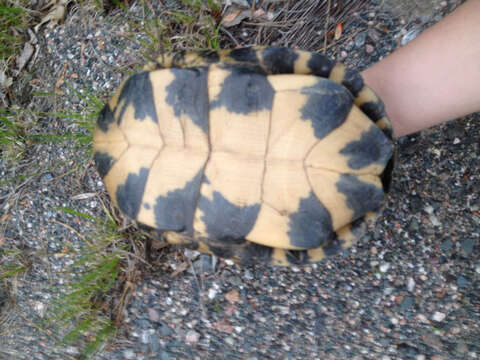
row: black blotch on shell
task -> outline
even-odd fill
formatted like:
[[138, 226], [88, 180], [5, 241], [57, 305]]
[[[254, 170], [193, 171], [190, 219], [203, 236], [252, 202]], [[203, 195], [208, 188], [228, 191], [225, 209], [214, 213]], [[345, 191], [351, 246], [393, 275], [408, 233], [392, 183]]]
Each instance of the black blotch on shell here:
[[327, 244], [323, 247], [322, 248], [326, 256], [334, 256], [341, 252], [343, 250], [337, 237], [336, 237], [333, 239]]
[[351, 92], [354, 97], [357, 97], [359, 93], [364, 87], [364, 82], [362, 76], [356, 71], [349, 69], [347, 69], [345, 76], [342, 82], [343, 85]]
[[175, 117], [179, 117], [184, 114], [191, 118], [193, 122], [203, 130], [207, 135], [208, 131], [208, 102], [207, 79], [207, 69], [203, 67], [192, 69], [180, 69], [174, 68], [170, 70], [175, 78], [166, 88], [167, 95], [165, 101], [173, 108]]
[[224, 106], [228, 111], [239, 114], [247, 114], [258, 111], [265, 110], [271, 110], [273, 101], [274, 90], [263, 73], [256, 67], [251, 67], [225, 67], [232, 72], [225, 79], [222, 85], [220, 93], [217, 96], [210, 104], [211, 109]]
[[115, 121], [113, 114], [108, 104], [106, 104], [102, 109], [97, 120], [97, 125], [103, 132], [107, 132], [108, 130], [109, 125]]
[[116, 197], [119, 209], [126, 215], [132, 219], [136, 219], [138, 214], [144, 192], [145, 186], [149, 173], [149, 169], [145, 168], [141, 168], [138, 174], [132, 173], [129, 174], [124, 184], [118, 186], [116, 194]]
[[207, 50], [199, 52], [199, 55], [208, 63], [214, 63], [219, 62], [220, 58], [218, 53], [216, 51], [210, 50]]
[[384, 129], [381, 129], [384, 134], [390, 139], [393, 140], [393, 129], [390, 124], [390, 126]]
[[308, 96], [307, 103], [301, 108], [301, 119], [311, 121], [314, 132], [317, 139], [321, 139], [343, 123], [348, 115], [353, 104], [353, 97], [343, 86], [328, 80], [319, 78], [315, 85], [301, 90], [301, 93]]
[[141, 72], [141, 73], [131, 76], [124, 84], [116, 106], [121, 106], [120, 112], [118, 118], [118, 123], [120, 126], [124, 114], [127, 108], [131, 105], [133, 106], [135, 119], [140, 120], [144, 120], [149, 116], [156, 124], [158, 121], [152, 87], [151, 81], [149, 76], [150, 72]]
[[365, 220], [365, 216], [362, 216], [351, 222], [350, 227], [350, 232], [357, 238], [364, 236], [367, 228], [367, 225]]
[[294, 73], [294, 65], [299, 56], [297, 52], [292, 49], [284, 47], [270, 47], [263, 50], [262, 53], [263, 63], [267, 72], [273, 74], [289, 74]]
[[180, 50], [174, 54], [172, 61], [172, 65], [175, 66], [183, 66], [185, 61], [185, 57], [186, 51], [184, 50]]
[[115, 161], [113, 157], [112, 157], [107, 153], [105, 153], [95, 152], [94, 156], [94, 160], [96, 165], [97, 170], [101, 177], [104, 178], [108, 173], [113, 165]]
[[180, 231], [186, 231], [186, 234], [193, 235], [193, 220], [196, 202], [200, 189], [201, 179], [204, 171], [199, 171], [193, 179], [185, 184], [186, 185], [182, 188], [170, 191], [164, 196], [158, 196], [154, 205], [155, 223], [156, 227], [161, 230]]
[[335, 233], [332, 224], [331, 216], [329, 212], [318, 199], [313, 192], [310, 192], [309, 196], [300, 200], [298, 211], [289, 216], [289, 226], [288, 237], [289, 235], [291, 245], [307, 249], [311, 249], [321, 246], [332, 239]]
[[260, 208], [259, 204], [243, 206], [237, 206], [230, 202], [217, 191], [214, 191], [212, 201], [201, 195], [198, 201], [198, 208], [203, 213], [202, 220], [205, 224], [208, 237], [216, 241], [223, 239], [243, 239], [252, 229], [257, 219]]
[[326, 78], [328, 78], [331, 72], [331, 71], [335, 64], [335, 62], [331, 60], [327, 57], [321, 54], [313, 53], [311, 57], [307, 63], [307, 65], [311, 70], [314, 75]]
[[246, 48], [241, 48], [232, 50], [229, 55], [233, 60], [244, 63], [248, 63], [258, 65], [259, 61], [257, 54], [259, 52], [252, 48]]
[[385, 116], [385, 109], [384, 105], [382, 101], [378, 100], [379, 101], [375, 101], [367, 102], [361, 105], [360, 108], [373, 122], [376, 122]]
[[385, 136], [383, 132], [379, 128], [374, 125], [372, 125], [368, 131], [363, 131], [359, 140], [348, 143], [344, 148], [340, 150], [340, 154], [344, 155], [348, 157], [348, 165], [353, 169], [357, 170], [373, 164], [378, 164], [384, 167], [392, 155], [393, 151], [393, 144], [391, 140]]
[[372, 184], [360, 181], [357, 176], [349, 174], [342, 174], [339, 181], [336, 184], [337, 189], [346, 197], [347, 206], [353, 211], [352, 221], [358, 219], [369, 211], [373, 211], [379, 208], [383, 202], [384, 196], [383, 189]]

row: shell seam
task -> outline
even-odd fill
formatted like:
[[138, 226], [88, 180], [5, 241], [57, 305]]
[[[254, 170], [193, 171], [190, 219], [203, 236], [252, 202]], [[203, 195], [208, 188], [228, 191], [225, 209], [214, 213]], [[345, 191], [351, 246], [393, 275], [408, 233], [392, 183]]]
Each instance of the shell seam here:
[[205, 174], [206, 168], [210, 160], [212, 151], [211, 132], [210, 106], [209, 85], [209, 77], [208, 77], [210, 66], [208, 66], [207, 74], [206, 79], [206, 84], [207, 100], [208, 104], [206, 114], [207, 112], [207, 120], [208, 128], [207, 132], [206, 137], [208, 144], [208, 154], [204, 164], [201, 170], [202, 174], [200, 182], [198, 189], [198, 194], [195, 200], [192, 222], [191, 226], [193, 231], [192, 237], [193, 241], [195, 238], [194, 233], [195, 235], [195, 229], [194, 224], [196, 215], [198, 210], [198, 206], [201, 195], [201, 190], [206, 176]]

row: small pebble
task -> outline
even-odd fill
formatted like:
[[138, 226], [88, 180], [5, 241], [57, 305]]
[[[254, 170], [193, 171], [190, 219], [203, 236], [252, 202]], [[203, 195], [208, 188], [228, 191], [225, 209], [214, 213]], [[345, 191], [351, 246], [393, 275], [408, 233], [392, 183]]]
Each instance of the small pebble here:
[[411, 277], [409, 277], [407, 281], [407, 289], [409, 292], [413, 292], [415, 288], [416, 283], [415, 282], [413, 278]]
[[441, 223], [436, 216], [432, 214], [432, 215], [429, 216], [429, 219], [432, 224], [432, 225], [437, 226], [441, 226]]
[[429, 322], [426, 316], [422, 314], [418, 314], [416, 317], [416, 320], [422, 323], [429, 323]]
[[355, 45], [357, 48], [361, 48], [365, 44], [366, 38], [366, 32], [362, 32], [355, 36], [354, 42], [355, 40]]
[[147, 310], [150, 321], [157, 322], [161, 321], [160, 320], [160, 316], [158, 312], [154, 309], [152, 308], [150, 308]]
[[143, 330], [141, 334], [140, 339], [143, 344], [148, 344], [150, 341], [150, 332], [147, 330]]
[[424, 207], [425, 212], [430, 215], [433, 214], [434, 210], [434, 208], [430, 205], [428, 205]]
[[168, 326], [166, 324], [162, 324], [160, 328], [160, 334], [163, 336], [171, 336], [173, 333], [172, 329]]
[[409, 31], [402, 37], [401, 44], [403, 46], [415, 39], [420, 33], [422, 31], [419, 29], [413, 29]]
[[134, 359], [136, 356], [133, 350], [129, 349], [128, 349], [123, 352], [123, 356], [127, 359]]
[[374, 50], [374, 46], [373, 46], [369, 44], [367, 44], [365, 48], [367, 54], [371, 54]]
[[34, 308], [36, 312], [37, 312], [39, 316], [43, 318], [44, 316], [46, 307], [44, 303], [37, 301], [36, 301], [34, 305]]
[[208, 297], [211, 301], [212, 300], [216, 297], [217, 293], [217, 290], [213, 288], [210, 288], [208, 292]]
[[164, 350], [163, 349], [160, 353], [160, 360], [170, 360], [171, 358], [169, 354]]
[[415, 298], [411, 296], [405, 296], [402, 300], [400, 304], [400, 310], [404, 312], [411, 308], [415, 303]]
[[43, 175], [43, 181], [45, 182], [49, 182], [53, 179], [53, 175], [51, 173], [47, 173]]
[[254, 276], [252, 272], [248, 269], [246, 269], [244, 273], [244, 278], [247, 280], [253, 280], [254, 278]]
[[199, 333], [193, 330], [189, 330], [186, 335], [186, 336], [185, 340], [189, 343], [195, 343], [199, 341], [200, 335]]
[[468, 286], [469, 282], [468, 279], [463, 276], [459, 276], [457, 279], [457, 286], [460, 287], [464, 287]]
[[384, 273], [388, 271], [390, 267], [390, 264], [389, 263], [385, 263], [381, 265], [380, 266], [379, 268], [380, 272]]
[[474, 243], [472, 238], [468, 238], [461, 242], [461, 246], [466, 255], [471, 255], [473, 251]]
[[435, 321], [439, 322], [444, 320], [446, 316], [444, 313], [440, 312], [435, 312], [432, 318]]

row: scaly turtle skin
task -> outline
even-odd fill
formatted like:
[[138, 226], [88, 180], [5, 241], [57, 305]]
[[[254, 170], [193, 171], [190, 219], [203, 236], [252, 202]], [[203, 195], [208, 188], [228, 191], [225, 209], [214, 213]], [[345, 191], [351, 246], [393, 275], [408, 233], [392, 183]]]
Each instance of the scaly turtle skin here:
[[111, 198], [124, 214], [170, 243], [183, 245], [244, 263], [264, 263], [276, 265], [313, 263], [350, 246], [365, 233], [367, 225], [382, 205], [391, 177], [394, 147], [392, 129], [381, 101], [364, 83], [360, 75], [319, 54], [279, 47], [266, 47], [218, 51], [182, 52], [161, 57], [145, 71], [128, 78], [101, 112], [94, 135], [95, 161]]

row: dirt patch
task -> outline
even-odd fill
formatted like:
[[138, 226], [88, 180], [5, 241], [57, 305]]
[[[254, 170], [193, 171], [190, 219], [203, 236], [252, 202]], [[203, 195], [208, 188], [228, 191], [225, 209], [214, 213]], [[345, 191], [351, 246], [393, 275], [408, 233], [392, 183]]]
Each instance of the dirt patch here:
[[417, 21], [426, 22], [438, 14], [439, 10], [448, 6], [449, 2], [451, 4], [456, 2], [456, 0], [452, 1], [438, 0], [384, 0], [385, 6], [396, 15], [405, 19], [408, 24], [408, 22]]

